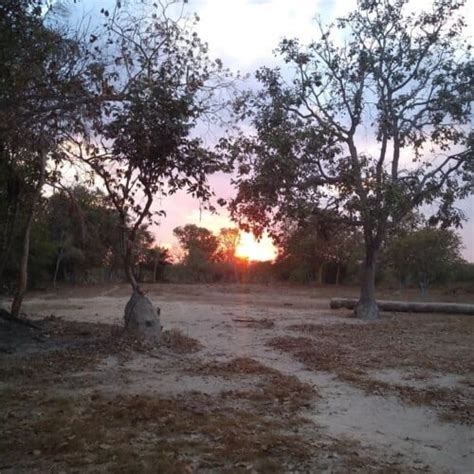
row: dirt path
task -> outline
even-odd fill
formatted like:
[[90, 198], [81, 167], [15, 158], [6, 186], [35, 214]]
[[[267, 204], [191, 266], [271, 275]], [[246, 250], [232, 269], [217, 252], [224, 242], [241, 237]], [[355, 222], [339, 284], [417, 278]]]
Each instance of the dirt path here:
[[[391, 393], [372, 393], [346, 381], [327, 370], [309, 370], [307, 366], [289, 353], [268, 346], [268, 342], [276, 337], [284, 337], [292, 333], [292, 328], [304, 324], [325, 327], [343, 328], [350, 333], [350, 328], [367, 324], [350, 318], [347, 312], [334, 313], [326, 309], [329, 300], [309, 290], [225, 287], [187, 286], [161, 286], [149, 290], [149, 296], [161, 307], [162, 323], [165, 329], [175, 328], [204, 344], [204, 348], [193, 357], [203, 365], [240, 358], [250, 358], [286, 376], [295, 376], [302, 382], [313, 386], [319, 393], [321, 399], [304, 410], [304, 416], [312, 421], [315, 426], [306, 430], [306, 437], [319, 437], [322, 433], [326, 439], [354, 445], [355, 455], [383, 461], [385, 467], [392, 465], [402, 470], [471, 473], [474, 469], [474, 432], [472, 425], [442, 420], [434, 407], [421, 404], [412, 404]], [[103, 360], [97, 372], [91, 373], [97, 380], [94, 390], [108, 390], [114, 393], [150, 393], [162, 395], [176, 395], [185, 392], [198, 392], [206, 394], [218, 394], [224, 391], [243, 390], [242, 381], [212, 375], [184, 374], [175, 370], [175, 363], [188, 364], [189, 358], [174, 356], [161, 360], [141, 354], [125, 362], [111, 356]], [[39, 318], [52, 315], [69, 320], [86, 322], [121, 323], [128, 290], [120, 285], [101, 291], [99, 296], [45, 295], [32, 297], [25, 303], [25, 310]], [[430, 378], [416, 382], [421, 390], [437, 384], [443, 388], [452, 389], [463, 388], [463, 396], [472, 397], [472, 377], [467, 384], [465, 378], [473, 376], [470, 372], [461, 377], [455, 374], [430, 372]], [[392, 381], [405, 379], [410, 370], [401, 367], [372, 373], [373, 377], [388, 377]], [[331, 471], [334, 466], [331, 457], [325, 467]], [[106, 374], [114, 370], [113, 379]], [[121, 375], [117, 377], [117, 367]]]

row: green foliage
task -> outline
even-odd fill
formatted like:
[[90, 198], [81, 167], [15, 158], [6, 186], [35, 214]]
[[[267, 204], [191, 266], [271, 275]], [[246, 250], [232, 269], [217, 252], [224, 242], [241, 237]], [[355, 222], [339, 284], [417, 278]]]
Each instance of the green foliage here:
[[295, 282], [307, 283], [314, 280], [319, 283], [330, 282], [340, 283], [343, 276], [360, 256], [362, 245], [362, 236], [350, 226], [339, 221], [338, 216], [330, 213], [319, 213], [296, 225], [287, 224], [286, 231], [281, 233], [279, 239], [279, 253], [276, 265], [282, 278]]
[[466, 261], [462, 261], [455, 264], [453, 270], [453, 281], [458, 282], [463, 282], [470, 283], [474, 289], [474, 263], [464, 262]]
[[377, 255], [387, 235], [407, 214], [427, 204], [436, 210], [430, 220], [431, 224], [459, 225], [463, 216], [453, 204], [473, 191], [474, 139], [471, 128], [474, 80], [471, 48], [463, 34], [465, 22], [459, 13], [464, 1], [441, 0], [434, 2], [432, 9], [413, 13], [407, 0], [358, 0], [357, 9], [327, 28], [320, 26], [319, 33], [313, 42], [303, 46], [297, 39], [284, 39], [277, 50], [288, 69], [262, 67], [255, 75], [262, 88], [256, 93], [245, 93], [234, 107], [239, 118], [250, 122], [254, 132], [221, 143], [235, 167], [238, 193], [230, 206], [232, 215], [243, 227], [259, 234], [268, 227], [274, 236], [282, 233], [287, 220], [300, 222], [322, 209], [332, 211], [343, 222], [361, 229], [365, 243], [365, 270], [361, 288], [362, 311], [366, 311], [365, 317], [376, 318], [374, 281]]
[[[51, 270], [53, 266], [55, 251], [55, 244], [49, 237], [49, 230], [47, 222], [44, 218], [38, 216], [33, 224], [30, 254], [30, 268], [28, 282], [32, 288], [51, 280]], [[25, 218], [25, 214], [20, 210], [17, 217], [17, 224], [14, 229], [13, 234], [12, 244], [5, 260], [2, 278], [2, 287], [0, 287], [0, 292], [10, 292], [15, 288], [19, 269], [19, 265], [22, 248], [22, 240], [23, 222]]]
[[235, 262], [235, 253], [239, 243], [240, 239], [240, 231], [236, 228], [221, 228], [218, 237], [219, 245], [217, 258], [225, 262], [231, 263]]
[[175, 228], [173, 232], [185, 253], [184, 262], [188, 264], [196, 263], [201, 260], [204, 261], [211, 261], [215, 260], [215, 255], [219, 246], [219, 241], [217, 237], [212, 234], [212, 232], [205, 228], [196, 226], [195, 224], [186, 224], [185, 226]]
[[[50, 282], [55, 254], [55, 243], [49, 239], [49, 231], [47, 223], [45, 219], [37, 218], [37, 219], [33, 226], [31, 244], [29, 266], [29, 286], [33, 288], [40, 286]], [[19, 255], [19, 249], [15, 252]]]
[[451, 277], [451, 285], [453, 293], [460, 292], [458, 291], [473, 293], [474, 295], [474, 263], [470, 263], [463, 261], [459, 262], [453, 266]]
[[461, 261], [460, 251], [461, 243], [459, 236], [452, 230], [425, 227], [408, 233], [392, 241], [387, 251], [388, 262], [401, 280], [410, 280], [419, 285], [422, 292], [426, 292], [431, 284], [438, 282], [446, 281], [455, 268]]
[[[33, 226], [29, 264], [30, 268], [29, 285], [33, 287], [64, 281], [70, 283], [105, 281], [113, 278], [122, 280], [124, 276], [120, 269], [123, 264], [119, 222], [115, 209], [112, 209], [105, 195], [97, 190], [90, 190], [82, 186], [78, 186], [72, 189], [61, 189], [43, 201], [42, 211], [37, 214]], [[139, 230], [136, 237], [132, 266], [139, 280], [144, 278], [143, 272], [147, 272], [151, 275], [155, 268], [158, 280], [164, 266], [170, 263], [168, 250], [153, 246], [153, 236], [144, 225]], [[6, 260], [3, 284], [7, 289], [13, 288], [17, 277], [22, 246], [21, 232], [23, 227], [22, 222], [25, 218], [25, 211], [20, 209], [17, 217], [19, 221], [13, 234], [13, 244]]]
[[156, 246], [151, 246], [151, 242], [139, 245], [139, 249], [135, 254], [139, 256], [137, 264], [139, 271], [138, 281], [144, 281], [144, 277], [141, 273], [145, 270], [150, 276], [149, 281], [154, 282], [165, 280], [164, 274], [165, 274], [166, 267], [172, 264], [172, 258], [167, 248]]
[[[65, 28], [51, 20], [58, 8], [48, 6], [49, 2], [38, 0], [7, 0], [0, 3], [0, 109], [0, 158], [9, 162], [11, 166], [29, 168], [29, 173], [25, 172], [21, 177], [29, 186], [35, 183], [34, 172], [38, 165], [38, 150], [48, 151], [50, 159], [61, 160], [58, 145], [69, 134], [73, 134], [81, 129], [82, 121], [85, 116], [90, 116], [95, 98], [89, 89], [89, 81], [92, 64], [85, 62], [85, 53], [78, 39]], [[52, 173], [49, 178], [53, 181], [57, 177]]]
[[[95, 98], [89, 88], [90, 66], [87, 62], [78, 36], [70, 35], [66, 28], [61, 28], [51, 20], [56, 10], [54, 3], [40, 0], [7, 0], [0, 4], [0, 151], [1, 169], [9, 168], [6, 187], [9, 197], [3, 235], [0, 244], [0, 279], [2, 283], [17, 224], [24, 224], [21, 232], [22, 250], [19, 256], [19, 274], [11, 310], [12, 317], [18, 317], [28, 280], [28, 266], [32, 230], [45, 181], [56, 183], [60, 175], [47, 167], [48, 162], [59, 163], [64, 158], [59, 146], [69, 134], [73, 135], [81, 131], [84, 117], [90, 116]], [[16, 187], [18, 191], [13, 194], [9, 191]], [[24, 215], [18, 218], [19, 211]]]
[[[8, 169], [8, 183], [0, 183], [3, 191], [12, 189], [19, 181], [23, 196], [8, 200], [0, 210], [1, 223], [9, 230], [0, 239], [0, 276], [3, 271], [12, 239], [19, 203], [30, 190], [31, 199], [23, 199], [30, 215], [36, 213], [47, 162], [58, 166], [48, 166], [47, 182], [57, 185], [61, 178], [61, 165], [66, 160], [74, 164], [89, 164], [91, 171], [103, 180], [110, 204], [115, 209], [117, 234], [106, 241], [96, 236], [96, 255], [87, 247], [92, 238], [76, 239], [77, 220], [66, 220], [51, 229], [56, 246], [56, 273], [61, 267], [88, 268], [106, 253], [109, 267], [116, 267], [117, 248], [121, 250], [121, 256], [129, 280], [135, 286], [132, 268], [145, 259], [142, 250], [152, 242], [144, 228], [153, 216], [152, 203], [155, 196], [171, 194], [183, 188], [204, 202], [212, 195], [206, 180], [208, 174], [221, 168], [219, 157], [208, 149], [193, 131], [199, 120], [214, 117], [214, 111], [223, 106], [222, 101], [214, 99], [214, 92], [222, 87], [222, 78], [227, 75], [220, 61], [211, 61], [206, 46], [192, 29], [191, 22], [172, 19], [168, 7], [174, 2], [117, 2], [111, 12], [102, 8], [103, 20], [92, 32], [80, 29], [89, 22], [80, 23], [78, 31], [70, 31], [66, 20], [67, 10], [60, 2], [7, 0], [0, 6], [0, 170]], [[64, 213], [59, 203], [52, 204], [51, 212]], [[84, 174], [83, 166], [78, 173]]]
[[200, 120], [212, 120], [214, 109], [224, 105], [215, 99], [215, 91], [223, 87], [222, 76], [227, 75], [220, 62], [209, 59], [206, 46], [195, 32], [191, 21], [174, 20], [166, 2], [129, 2], [117, 5], [112, 13], [103, 9], [104, 27], [91, 38], [86, 62], [94, 67], [90, 76], [90, 89], [97, 97], [92, 116], [85, 122], [82, 132], [63, 144], [63, 150], [73, 162], [84, 162], [101, 178], [121, 222], [124, 268], [132, 287], [137, 287], [131, 268], [134, 258], [134, 244], [142, 225], [151, 222], [154, 216], [163, 216], [164, 212], [151, 207], [156, 196], [165, 196], [183, 189], [203, 202], [207, 202], [211, 195], [207, 180], [208, 175], [222, 168], [220, 156], [210, 150], [193, 131]]

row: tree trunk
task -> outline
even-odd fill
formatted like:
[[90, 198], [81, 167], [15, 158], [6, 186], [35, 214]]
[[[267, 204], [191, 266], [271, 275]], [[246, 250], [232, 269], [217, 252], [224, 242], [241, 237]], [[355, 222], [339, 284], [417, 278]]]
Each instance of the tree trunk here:
[[57, 279], [60, 266], [64, 253], [65, 243], [65, 237], [63, 232], [61, 232], [61, 246], [60, 246], [56, 261], [55, 269], [53, 279], [53, 288], [56, 289]]
[[22, 253], [20, 265], [20, 271], [17, 291], [15, 293], [11, 308], [11, 316], [18, 319], [24, 295], [27, 289], [28, 269], [28, 264], [30, 245], [30, 236], [35, 214], [36, 205], [40, 198], [45, 179], [46, 169], [46, 152], [42, 149], [40, 152], [40, 166], [38, 183], [32, 197], [31, 205], [27, 219], [23, 243]]
[[362, 277], [360, 297], [354, 311], [357, 318], [368, 320], [373, 320], [378, 319], [379, 313], [377, 303], [375, 299], [375, 282], [376, 260], [377, 251], [372, 245], [367, 245], [365, 263]]
[[56, 290], [58, 272], [59, 272], [60, 265], [62, 258], [62, 248], [58, 255], [56, 262], [54, 275], [53, 280], [53, 288], [55, 288]]
[[428, 294], [429, 284], [427, 280], [425, 279], [421, 279], [419, 283], [420, 290], [421, 294], [425, 296], [426, 295]]
[[131, 251], [128, 245], [127, 246], [125, 250], [124, 261], [124, 268], [127, 280], [131, 285], [134, 292], [142, 293], [141, 292], [133, 272], [132, 263], [132, 258]]
[[320, 264], [318, 268], [318, 272], [317, 283], [322, 286], [323, 284], [323, 280], [325, 263], [324, 262]]
[[336, 282], [335, 280], [336, 286], [339, 286], [340, 274], [340, 263], [337, 263], [336, 276]]

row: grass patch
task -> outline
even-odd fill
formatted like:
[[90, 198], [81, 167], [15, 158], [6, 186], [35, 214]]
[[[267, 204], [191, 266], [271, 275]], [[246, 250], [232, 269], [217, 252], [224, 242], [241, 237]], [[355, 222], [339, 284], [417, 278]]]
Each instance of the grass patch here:
[[433, 407], [438, 411], [442, 419], [470, 424], [474, 424], [474, 403], [470, 386], [461, 384], [455, 388], [415, 387], [375, 380], [369, 373], [373, 370], [391, 368], [401, 370], [408, 369], [422, 372], [431, 371], [442, 373], [466, 374], [474, 371], [474, 359], [472, 349], [472, 341], [474, 337], [474, 318], [433, 315], [403, 315], [367, 324], [314, 325], [308, 324], [290, 326], [291, 330], [306, 334], [302, 336], [289, 336], [273, 338], [267, 343], [271, 347], [289, 353], [311, 370], [335, 373], [342, 380], [358, 387], [370, 394], [388, 394], [395, 395], [409, 403]]
[[309, 407], [313, 401], [319, 397], [317, 390], [308, 384], [302, 382], [296, 377], [292, 375], [286, 375], [251, 358], [241, 357], [229, 361], [208, 363], [194, 367], [187, 372], [204, 376], [222, 377], [229, 379], [240, 377], [243, 383], [251, 381], [251, 389], [225, 391], [222, 395], [225, 398], [239, 398], [243, 400], [250, 400], [261, 404], [264, 412], [271, 408], [280, 410], [282, 414], [292, 415], [300, 409]]
[[[452, 316], [423, 314], [411, 315], [399, 315], [385, 318], [368, 324], [348, 324], [318, 325], [306, 324], [289, 326], [290, 330], [311, 336], [313, 351], [315, 346], [322, 359], [333, 359], [334, 363], [361, 368], [373, 369], [405, 367], [464, 375], [474, 371], [474, 357], [471, 344], [474, 339], [474, 318], [467, 316]], [[303, 349], [309, 346], [302, 338]]]
[[[122, 327], [116, 325], [67, 321], [54, 317], [49, 317], [39, 322], [41, 330], [31, 334], [27, 342], [22, 338], [22, 348], [18, 353], [13, 351], [0, 358], [0, 379], [5, 382], [14, 381], [24, 379], [27, 383], [41, 385], [46, 379], [51, 383], [60, 383], [67, 374], [91, 370], [106, 356], [115, 355], [125, 358], [129, 354], [135, 352], [146, 353], [157, 349], [146, 342], [124, 331]], [[9, 342], [14, 347], [15, 341], [14, 335]]]
[[241, 326], [246, 326], [255, 329], [272, 329], [275, 325], [274, 321], [268, 318], [262, 318], [258, 319], [246, 317], [241, 317], [239, 318], [232, 318], [233, 322]]
[[185, 472], [194, 466], [230, 468], [245, 464], [259, 470], [280, 471], [286, 462], [299, 462], [310, 459], [312, 455], [311, 445], [300, 436], [290, 432], [289, 420], [277, 418], [235, 407], [236, 398], [231, 396], [214, 398], [199, 393], [174, 399], [139, 396], [122, 396], [108, 398], [98, 394], [86, 400], [50, 398], [40, 403], [37, 411], [20, 423], [15, 422], [19, 407], [11, 406], [4, 424], [4, 438], [1, 442], [0, 448], [5, 455], [2, 462], [24, 468], [35, 467], [43, 469], [51, 463], [64, 468], [84, 468], [101, 465], [108, 470], [115, 472], [129, 472], [137, 468], [142, 472], [152, 472], [157, 469], [169, 472]]
[[162, 336], [162, 342], [164, 346], [176, 352], [181, 353], [194, 353], [200, 350], [204, 347], [199, 341], [185, 334], [179, 329], [174, 328], [174, 329], [163, 331]]
[[279, 412], [268, 406], [266, 398], [255, 397], [250, 393], [227, 393], [217, 397], [194, 393], [174, 398], [152, 397], [143, 395], [117, 396], [111, 397], [97, 392], [86, 398], [68, 399], [39, 394], [27, 399], [35, 405], [35, 410], [25, 410], [25, 401], [12, 398], [3, 406], [5, 414], [2, 418], [3, 431], [0, 443], [2, 466], [22, 470], [36, 469], [42, 472], [80, 470], [99, 470], [103, 472], [157, 472], [176, 473], [200, 471], [235, 472], [319, 472], [329, 467], [337, 472], [359, 471], [374, 472], [384, 467], [384, 472], [390, 472], [385, 464], [359, 455], [357, 442], [343, 439], [325, 442], [314, 438], [315, 433], [311, 423], [297, 416], [284, 416], [290, 413], [283, 404]]
[[388, 395], [388, 394], [397, 396], [404, 401], [412, 404], [431, 407], [437, 410], [441, 419], [445, 421], [456, 422], [470, 425], [474, 424], [474, 405], [471, 397], [467, 397], [464, 389], [456, 388], [442, 388], [429, 386], [425, 388], [421, 388], [403, 385], [376, 380], [364, 371], [350, 370], [345, 370], [338, 373], [338, 377], [342, 380], [350, 383], [365, 391], [368, 394]]
[[191, 369], [192, 373], [204, 375], [225, 376], [231, 376], [240, 374], [253, 375], [276, 374], [278, 371], [262, 364], [254, 359], [246, 357], [240, 357], [224, 362], [214, 362], [197, 365]]

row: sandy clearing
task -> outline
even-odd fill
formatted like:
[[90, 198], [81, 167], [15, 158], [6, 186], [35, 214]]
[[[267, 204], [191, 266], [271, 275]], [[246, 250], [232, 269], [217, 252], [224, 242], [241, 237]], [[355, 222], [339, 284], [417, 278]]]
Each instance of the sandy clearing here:
[[[474, 430], [469, 426], [440, 421], [435, 412], [429, 408], [407, 405], [393, 396], [369, 395], [327, 373], [309, 371], [291, 357], [269, 348], [265, 343], [272, 337], [288, 334], [287, 327], [294, 324], [368, 324], [348, 317], [348, 312], [333, 313], [327, 310], [328, 298], [318, 297], [308, 291], [291, 290], [277, 291], [267, 288], [228, 288], [228, 291], [207, 286], [158, 286], [149, 290], [149, 297], [161, 307], [162, 323], [165, 329], [177, 328], [201, 342], [205, 348], [196, 356], [204, 361], [227, 360], [237, 357], [250, 357], [289, 375], [296, 375], [300, 380], [316, 386], [323, 398], [307, 415], [331, 437], [359, 440], [363, 450], [371, 455], [403, 463], [408, 468], [442, 472], [474, 473]], [[190, 391], [213, 393], [240, 388], [235, 381], [227, 381], [217, 377], [212, 380], [174, 372], [172, 360], [159, 361], [142, 356], [121, 365], [121, 377], [110, 380], [105, 375], [98, 385], [117, 391], [143, 391], [149, 393], [174, 394]], [[89, 297], [55, 294], [36, 295], [25, 302], [25, 311], [39, 318], [53, 314], [68, 320], [95, 322], [121, 323], [127, 292], [122, 285], [100, 290], [99, 295]], [[416, 386], [427, 386], [434, 383], [443, 386], [455, 386], [461, 382], [461, 378], [448, 374], [435, 374], [430, 379], [416, 382]], [[410, 384], [410, 372], [392, 369], [373, 374], [382, 380]], [[249, 325], [232, 321], [236, 318], [270, 319], [275, 325], [270, 329], [256, 329]], [[112, 359], [103, 362], [103, 373], [120, 365], [119, 361]]]

